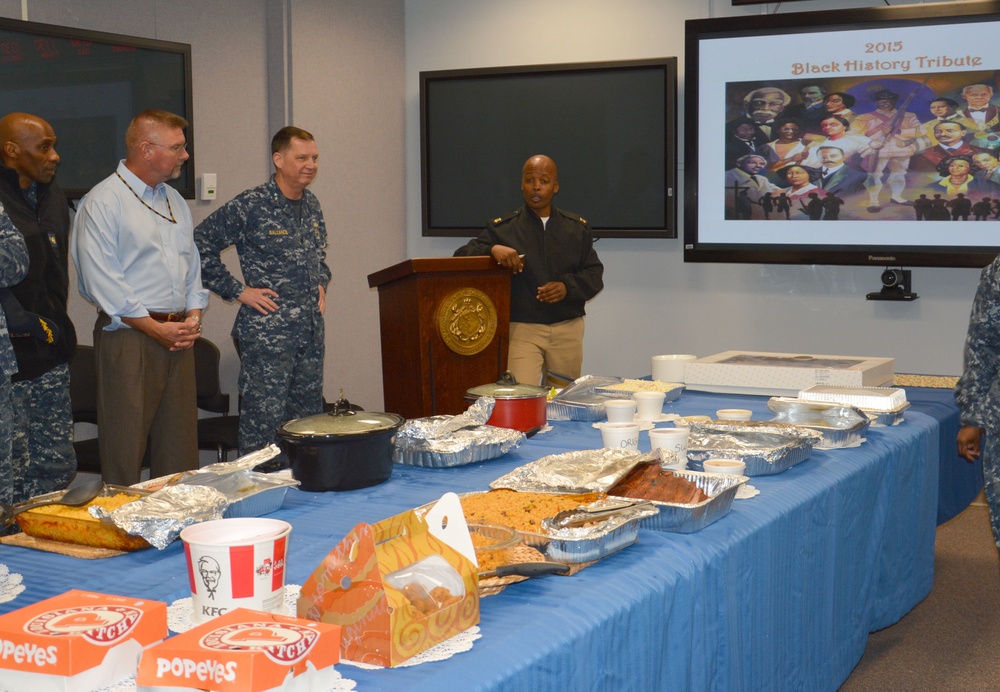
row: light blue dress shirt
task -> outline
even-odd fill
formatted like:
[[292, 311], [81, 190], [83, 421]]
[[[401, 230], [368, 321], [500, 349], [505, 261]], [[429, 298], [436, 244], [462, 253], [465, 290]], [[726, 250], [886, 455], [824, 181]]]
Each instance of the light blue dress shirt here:
[[[180, 312], [207, 307], [209, 291], [202, 286], [199, 254], [193, 240], [193, 222], [188, 205], [175, 189], [162, 183], [150, 188], [130, 171], [121, 160], [116, 173], [101, 181], [82, 199], [74, 220], [71, 241], [71, 255], [77, 270], [80, 294], [112, 318], [107, 331], [128, 327], [120, 319], [148, 317], [149, 312]], [[176, 223], [168, 221], [172, 213]]]

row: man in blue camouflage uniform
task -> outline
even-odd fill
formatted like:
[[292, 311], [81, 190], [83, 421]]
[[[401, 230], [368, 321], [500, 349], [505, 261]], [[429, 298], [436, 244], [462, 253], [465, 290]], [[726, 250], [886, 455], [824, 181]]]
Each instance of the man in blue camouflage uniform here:
[[[17, 371], [16, 359], [9, 338], [4, 312], [0, 311], [0, 398], [0, 502], [10, 503], [13, 499], [14, 479], [11, 458], [12, 430], [12, 391], [10, 376]], [[28, 265], [28, 254], [24, 240], [0, 205], [0, 286], [9, 287], [21, 281], [27, 273]]]
[[[7, 319], [19, 371], [13, 378], [14, 424], [12, 456], [15, 479], [14, 502], [66, 487], [76, 473], [69, 367], [76, 343], [75, 329], [67, 313], [68, 285], [68, 247], [70, 223], [67, 198], [54, 179], [60, 158], [56, 150], [56, 136], [51, 125], [39, 117], [24, 113], [11, 113], [0, 120], [0, 197], [9, 217], [25, 240], [30, 258], [28, 277], [11, 289], [12, 296], [28, 315], [42, 316], [27, 319], [28, 328], [24, 330], [12, 319]], [[39, 334], [39, 318], [44, 322]], [[36, 329], [30, 329], [33, 318]]]
[[[982, 452], [985, 492], [989, 507], [994, 538], [1000, 551], [1000, 256], [983, 270], [972, 309], [965, 347], [963, 374], [957, 385], [955, 395], [960, 412], [961, 427], [957, 440], [959, 455], [971, 462], [975, 461]], [[985, 430], [985, 449], [981, 446]]]
[[[240, 409], [239, 452], [242, 456], [274, 442], [276, 429], [285, 421], [323, 412], [324, 300], [331, 273], [326, 263], [327, 231], [317, 196], [306, 189], [318, 173], [318, 150], [312, 134], [298, 128], [286, 126], [272, 138], [272, 158], [276, 172], [269, 182], [242, 193], [215, 212], [195, 229], [195, 240], [201, 256], [203, 284], [227, 301], [238, 300], [241, 304], [232, 332], [240, 348], [241, 366], [239, 378]], [[220, 252], [235, 244], [245, 285], [240, 283], [221, 262]]]

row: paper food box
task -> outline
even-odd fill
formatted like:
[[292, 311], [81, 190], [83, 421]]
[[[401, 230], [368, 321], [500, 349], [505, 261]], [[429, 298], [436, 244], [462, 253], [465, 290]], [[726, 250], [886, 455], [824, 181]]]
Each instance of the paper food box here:
[[76, 590], [62, 594], [0, 616], [0, 690], [7, 692], [77, 692], [105, 687], [135, 674], [142, 649], [168, 637], [166, 603]]
[[422, 517], [411, 510], [374, 524], [359, 524], [328, 554], [302, 587], [296, 609], [300, 617], [341, 625], [341, 655], [343, 659], [388, 667], [395, 666], [480, 622], [475, 554], [459, 499], [454, 493], [447, 493]]
[[888, 358], [738, 351], [729, 351], [687, 362], [685, 370], [685, 384], [688, 389], [721, 393], [795, 396], [798, 391], [817, 385], [852, 386], [880, 386], [891, 385], [894, 374], [894, 359]]
[[333, 625], [243, 608], [237, 608], [148, 649], [143, 653], [136, 680], [136, 692], [173, 692], [193, 689], [226, 692], [313, 692], [327, 692], [337, 683], [334, 665], [340, 661], [340, 627]]

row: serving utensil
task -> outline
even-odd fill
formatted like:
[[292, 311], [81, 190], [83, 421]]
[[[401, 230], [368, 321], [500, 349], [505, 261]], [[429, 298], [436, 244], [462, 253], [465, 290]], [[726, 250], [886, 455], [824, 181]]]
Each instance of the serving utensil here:
[[649, 501], [633, 501], [608, 499], [595, 502], [588, 505], [583, 505], [574, 509], [564, 510], [543, 522], [555, 529], [569, 528], [603, 520], [628, 510], [639, 509], [653, 506]]
[[536, 562], [526, 562], [503, 565], [493, 570], [479, 573], [479, 579], [498, 578], [513, 576], [533, 577], [551, 574], [564, 574], [570, 571], [570, 566], [563, 563], [540, 561]]
[[101, 494], [104, 488], [103, 478], [96, 478], [81, 483], [67, 490], [60, 496], [53, 498], [48, 494], [13, 505], [5, 504], [0, 504], [0, 515], [3, 519], [3, 527], [6, 528], [12, 525], [16, 516], [21, 513], [38, 507], [50, 505], [80, 506], [86, 504]]

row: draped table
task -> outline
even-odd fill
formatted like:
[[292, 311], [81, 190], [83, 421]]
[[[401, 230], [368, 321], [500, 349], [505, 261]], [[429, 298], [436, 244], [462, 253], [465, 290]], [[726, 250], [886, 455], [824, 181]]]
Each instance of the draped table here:
[[[569, 577], [546, 577], [521, 582], [481, 601], [481, 634], [471, 650], [443, 661], [390, 670], [339, 669], [362, 690], [564, 690], [569, 689], [834, 690], [846, 679], [864, 651], [868, 633], [895, 623], [929, 593], [932, 584], [935, 529], [938, 516], [943, 417], [912, 407], [899, 427], [872, 428], [859, 448], [814, 451], [808, 460], [778, 475], [750, 478], [760, 495], [734, 502], [730, 514], [693, 535], [640, 530], [638, 543]], [[588, 423], [558, 422], [501, 459], [449, 470], [397, 466], [390, 481], [375, 487], [343, 493], [289, 492], [282, 509], [271, 515], [293, 524], [286, 581], [301, 585], [327, 552], [358, 522], [373, 522], [438, 498], [444, 493], [487, 489], [489, 482], [518, 466], [555, 452], [600, 447], [600, 432]], [[182, 546], [176, 542], [163, 551], [151, 550], [91, 561], [0, 545], [0, 563], [24, 577], [25, 592], [0, 607], [0, 614], [76, 587], [171, 602], [189, 595]], [[765, 399], [688, 392], [663, 410], [684, 415], [709, 414], [722, 407], [751, 408], [755, 419], [770, 419]], [[645, 432], [639, 449], [650, 448]]]

